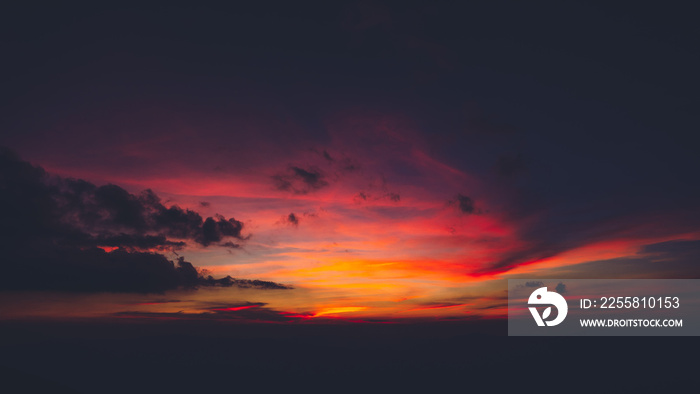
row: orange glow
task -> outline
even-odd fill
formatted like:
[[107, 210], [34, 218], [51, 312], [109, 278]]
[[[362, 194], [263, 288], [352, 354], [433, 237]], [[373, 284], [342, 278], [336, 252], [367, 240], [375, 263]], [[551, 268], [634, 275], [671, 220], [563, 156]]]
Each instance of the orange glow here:
[[214, 308], [211, 310], [218, 311], [236, 311], [254, 308], [257, 308], [261, 305], [248, 305], [244, 306], [235, 307], [223, 308]]
[[[161, 166], [147, 173], [89, 166], [72, 167], [64, 163], [40, 163], [51, 172], [106, 183], [116, 183], [135, 193], [147, 188], [153, 189], [165, 202], [198, 212], [204, 218], [218, 213], [244, 222], [241, 248], [205, 247], [189, 240], [185, 248], [167, 256], [171, 261], [180, 256], [215, 275], [268, 280], [294, 286], [294, 290], [231, 289], [199, 290], [197, 297], [206, 307], [196, 304], [160, 305], [174, 313], [184, 310], [202, 313], [248, 310], [247, 314], [274, 312], [286, 317], [302, 319], [356, 313], [378, 319], [426, 317], [503, 316], [503, 280], [526, 275], [538, 277], [567, 272], [565, 268], [596, 261], [637, 257], [645, 245], [679, 239], [700, 240], [700, 233], [668, 232], [658, 236], [642, 236], [650, 226], [673, 228], [672, 224], [648, 220], [648, 225], [622, 219], [603, 235], [585, 235], [564, 247], [541, 250], [541, 240], [534, 240], [529, 232], [541, 217], [537, 212], [516, 216], [502, 197], [505, 192], [484, 179], [430, 154], [417, 134], [392, 124], [392, 120], [367, 116], [327, 124], [330, 146], [297, 152], [290, 148], [277, 151], [280, 155], [255, 153], [243, 168], [226, 156], [214, 157], [206, 170], [173, 159], [170, 150], [158, 147], [168, 136], [115, 148], [137, 157], [150, 157], [159, 152]], [[275, 187], [271, 180], [274, 175], [294, 166], [319, 169], [328, 185], [305, 192], [292, 192]], [[462, 212], [455, 202], [457, 193], [474, 198], [475, 212]], [[344, 157], [362, 164], [352, 171], [338, 166]], [[212, 173], [211, 169], [221, 161], [223, 170]], [[293, 212], [297, 223], [283, 221]], [[212, 310], [211, 305], [240, 305]], [[333, 161], [321, 156], [326, 148]], [[102, 246], [107, 253], [118, 248]], [[159, 304], [144, 302], [143, 306]]]
[[439, 309], [456, 308], [463, 307], [469, 305], [473, 305], [471, 304], [458, 304], [456, 305], [441, 305], [431, 306], [419, 308], [410, 309], [409, 311], [430, 310]]
[[343, 313], [355, 312], [362, 311], [368, 309], [367, 307], [335, 307], [333, 308], [326, 308], [319, 311], [313, 314], [312, 317], [317, 317], [327, 315], [331, 315]]

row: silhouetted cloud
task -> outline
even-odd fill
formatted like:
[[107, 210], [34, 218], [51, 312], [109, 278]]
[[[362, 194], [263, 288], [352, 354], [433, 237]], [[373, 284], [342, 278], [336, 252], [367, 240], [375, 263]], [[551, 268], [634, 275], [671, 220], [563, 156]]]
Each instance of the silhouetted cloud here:
[[457, 194], [454, 200], [449, 200], [447, 205], [452, 205], [456, 206], [458, 210], [462, 213], [467, 214], [478, 214], [482, 212], [475, 207], [475, 203], [472, 198], [462, 194]]
[[356, 194], [353, 198], [354, 203], [361, 203], [369, 201], [373, 201], [388, 200], [398, 203], [401, 199], [400, 194], [393, 192], [389, 192], [383, 193], [379, 195], [375, 195], [365, 191], [361, 191]]
[[[227, 219], [220, 215], [204, 219], [196, 212], [176, 206], [165, 207], [157, 195], [150, 190], [146, 190], [137, 195], [132, 194], [118, 186], [110, 184], [99, 187], [87, 181], [74, 179], [51, 178], [42, 173], [21, 180], [23, 184], [15, 183], [6, 187], [24, 187], [22, 193], [33, 193], [29, 198], [42, 203], [41, 208], [46, 219], [52, 222], [43, 224], [54, 229], [62, 226], [63, 232], [54, 231], [52, 235], [62, 237], [61, 242], [86, 246], [117, 246], [134, 247], [142, 246], [141, 249], [172, 246], [179, 247], [183, 246], [185, 241], [191, 241], [206, 246], [220, 242], [227, 238], [246, 239], [242, 234], [243, 223], [232, 218]], [[169, 238], [184, 240], [183, 242], [172, 242]], [[7, 161], [7, 156], [3, 156], [3, 161]], [[14, 181], [7, 177], [6, 182]], [[119, 240], [125, 242], [121, 246]], [[108, 244], [102, 245], [101, 241]]]
[[207, 246], [213, 243], [217, 243], [228, 237], [243, 239], [241, 232], [243, 227], [243, 223], [232, 218], [226, 219], [220, 215], [216, 215], [216, 219], [210, 217], [206, 219], [202, 225], [202, 231], [194, 238], [197, 242], [205, 246]]
[[153, 312], [127, 311], [115, 313], [114, 315], [123, 318], [150, 319], [160, 319], [164, 318], [182, 320], [212, 320], [250, 322], [287, 322], [298, 319], [305, 316], [291, 314], [274, 310], [265, 306], [268, 304], [259, 302], [254, 303], [246, 302], [248, 303], [229, 304], [204, 307], [200, 312], [190, 313], [174, 312]]
[[555, 291], [560, 294], [565, 294], [567, 290], [566, 286], [564, 283], [560, 282], [560, 284], [559, 282], [555, 288]]
[[363, 201], [367, 201], [368, 199], [368, 195], [364, 192], [358, 192], [358, 193], [354, 198], [355, 201], [358, 202]]
[[93, 238], [95, 244], [100, 246], [113, 247], [119, 247], [128, 250], [180, 250], [187, 244], [183, 241], [170, 241], [163, 235], [139, 235], [122, 233], [115, 235], [101, 235]]
[[87, 181], [50, 176], [41, 169], [21, 160], [12, 152], [6, 149], [0, 149], [0, 206], [4, 211], [0, 226], [0, 249], [3, 255], [0, 261], [0, 290], [44, 290], [86, 292], [131, 292], [150, 293], [182, 288], [195, 288], [200, 286], [253, 287], [264, 289], [280, 289], [288, 287], [273, 282], [257, 281], [227, 277], [222, 279], [203, 277], [193, 265], [182, 258], [173, 261], [154, 251], [182, 249], [189, 241], [205, 246], [217, 243], [230, 247], [238, 247], [228, 239], [244, 240], [241, 222], [218, 215], [204, 220], [198, 213], [175, 206], [165, 207], [151, 190], [147, 190], [139, 195], [134, 195], [115, 185], [97, 186]]
[[285, 289], [290, 289], [293, 287], [269, 281], [243, 279], [239, 279], [228, 276], [218, 279], [216, 279], [211, 276], [207, 276], [206, 278], [202, 277], [199, 283], [203, 285], [225, 287], [253, 288], [262, 289], [274, 289], [278, 290]]
[[313, 217], [317, 216], [315, 214], [307, 213], [298, 214], [293, 212], [289, 214], [281, 216], [279, 220], [275, 224], [282, 225], [286, 225], [296, 227], [300, 225], [302, 214], [305, 218], [310, 216]]
[[458, 208], [464, 213], [474, 213], [475, 209], [473, 200], [470, 197], [459, 194], [457, 196]]
[[310, 192], [318, 190], [324, 187], [328, 186], [328, 182], [324, 179], [324, 176], [320, 170], [314, 166], [307, 169], [295, 166], [291, 166], [287, 171], [272, 176], [273, 181], [275, 186], [278, 190], [287, 191], [297, 194], [306, 194]]

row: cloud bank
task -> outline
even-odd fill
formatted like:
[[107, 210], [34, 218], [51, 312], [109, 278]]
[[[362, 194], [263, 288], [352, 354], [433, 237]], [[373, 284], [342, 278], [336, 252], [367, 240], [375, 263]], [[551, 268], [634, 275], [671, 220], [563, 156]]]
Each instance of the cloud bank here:
[[115, 185], [97, 186], [81, 179], [67, 179], [51, 176], [42, 169], [20, 159], [8, 149], [0, 149], [0, 206], [5, 211], [0, 222], [0, 247], [4, 255], [0, 263], [0, 290], [40, 290], [86, 292], [160, 292], [181, 288], [196, 288], [200, 286], [251, 287], [266, 289], [284, 289], [288, 287], [272, 282], [230, 278], [217, 279], [202, 276], [194, 266], [181, 257], [174, 262], [158, 252], [181, 249], [190, 243], [204, 247], [214, 245], [234, 247], [248, 238], [242, 234], [243, 223], [233, 218], [228, 219], [220, 215], [204, 219], [196, 212], [176, 206], [166, 207], [157, 195], [148, 189], [136, 196]]

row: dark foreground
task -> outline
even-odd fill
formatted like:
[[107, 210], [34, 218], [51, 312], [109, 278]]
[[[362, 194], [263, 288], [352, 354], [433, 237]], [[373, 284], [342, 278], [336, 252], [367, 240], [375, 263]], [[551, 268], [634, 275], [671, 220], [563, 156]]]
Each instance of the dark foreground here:
[[519, 338], [506, 336], [506, 321], [490, 321], [419, 324], [261, 325], [190, 321], [136, 322], [132, 321], [0, 322], [0, 379], [4, 393], [177, 393], [222, 392], [329, 392], [344, 391], [367, 392], [493, 392], [518, 391], [567, 392], [590, 391], [597, 392], [669, 391], [688, 381], [694, 385], [700, 340], [696, 338]]

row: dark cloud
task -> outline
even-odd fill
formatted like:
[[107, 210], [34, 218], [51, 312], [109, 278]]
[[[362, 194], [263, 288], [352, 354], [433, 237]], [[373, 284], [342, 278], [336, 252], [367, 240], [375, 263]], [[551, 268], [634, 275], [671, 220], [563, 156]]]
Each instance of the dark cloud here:
[[212, 320], [227, 321], [252, 322], [287, 322], [298, 319], [298, 316], [274, 310], [270, 308], [266, 307], [266, 303], [249, 303], [218, 305], [205, 308], [202, 312], [194, 313], [150, 312], [128, 311], [115, 313], [114, 315], [123, 318], [154, 319], [159, 319], [163, 318], [183, 320]]
[[370, 194], [369, 192], [361, 191], [352, 198], [355, 203], [360, 203], [368, 201], [377, 201], [386, 199], [398, 203], [401, 199], [400, 194], [393, 192], [388, 192], [378, 195]]
[[198, 313], [152, 312], [128, 311], [115, 313], [114, 316], [122, 318], [141, 319], [160, 319], [179, 320], [200, 321], [204, 320], [213, 321], [257, 322], [276, 322], [280, 323], [295, 320], [283, 314], [268, 308], [259, 308], [252, 310], [243, 310], [235, 312], [231, 312], [215, 311]]
[[299, 225], [299, 220], [297, 216], [293, 213], [290, 213], [287, 217], [287, 222], [292, 225], [297, 226]]
[[560, 294], [565, 294], [567, 291], [566, 285], [564, 283], [560, 282], [560, 284], [559, 282], [555, 288], [555, 291]]
[[241, 245], [239, 244], [234, 243], [229, 241], [230, 242], [225, 242], [220, 244], [220, 246], [236, 249], [241, 247]]
[[200, 201], [202, 202], [199, 202], [200, 207], [207, 208], [211, 206], [211, 204], [210, 203], [205, 201]]
[[210, 276], [200, 278], [200, 284], [211, 286], [228, 287], [250, 288], [274, 290], [290, 289], [293, 287], [269, 281], [243, 279], [239, 279], [228, 276], [218, 279], [216, 279], [211, 276]]
[[128, 250], [179, 250], [186, 246], [186, 242], [182, 241], [170, 241], [163, 235], [138, 235], [121, 233], [117, 235], [102, 235], [92, 238], [95, 245], [110, 247], [119, 247]]
[[545, 286], [544, 285], [544, 283], [540, 281], [527, 281], [524, 286], [527, 287], [533, 287], [537, 288]]
[[157, 293], [180, 288], [196, 288], [201, 285], [205, 285], [193, 265], [181, 258], [175, 262], [168, 260], [163, 254], [143, 252], [132, 252], [122, 249], [106, 252], [99, 248], [82, 249], [72, 248], [55, 248], [20, 252], [10, 251], [13, 259], [2, 263], [3, 274], [0, 280], [0, 290], [94, 292], [118, 292]]
[[226, 219], [220, 215], [216, 215], [216, 218], [208, 217], [202, 225], [201, 232], [194, 238], [197, 242], [205, 246], [215, 243], [221, 242], [225, 238], [233, 238], [244, 239], [241, 234], [243, 223], [232, 218]]
[[[50, 227], [54, 230], [52, 236], [60, 237], [63, 243], [82, 244], [82, 246], [115, 246], [136, 247], [146, 249], [184, 246], [186, 240], [207, 246], [232, 238], [243, 240], [247, 238], [242, 235], [243, 223], [232, 218], [227, 219], [220, 215], [204, 219], [196, 212], [173, 205], [169, 207], [165, 206], [157, 195], [150, 190], [146, 190], [137, 195], [132, 194], [117, 185], [98, 186], [86, 181], [73, 179], [51, 178], [43, 174], [22, 180], [33, 184], [16, 185], [7, 185], [7, 187], [22, 187], [24, 193], [34, 193], [29, 198], [41, 203], [41, 207], [33, 207], [44, 210], [44, 226]], [[170, 238], [183, 241], [174, 242]], [[108, 242], [103, 245], [99, 242]]]
[[458, 206], [461, 212], [470, 214], [475, 212], [474, 203], [473, 199], [467, 196], [466, 196], [459, 194], [457, 196], [457, 200]]
[[358, 202], [363, 201], [367, 201], [368, 197], [366, 193], [364, 192], [359, 192], [354, 198], [355, 201]]
[[300, 225], [302, 221], [311, 220], [318, 218], [319, 214], [317, 212], [309, 211], [304, 211], [306, 212], [296, 213], [292, 212], [287, 215], [281, 216], [279, 220], [274, 224], [280, 225], [284, 225], [296, 227]]
[[[198, 311], [193, 313], [175, 312], [154, 312], [128, 311], [118, 312], [112, 315], [122, 318], [153, 319], [204, 320], [248, 322], [302, 322], [312, 324], [322, 324], [346, 322], [360, 322], [356, 319], [348, 320], [334, 316], [315, 316], [309, 313], [298, 313], [281, 311], [269, 308], [267, 303], [259, 302], [249, 302], [226, 304], [214, 304], [206, 302], [199, 302], [199, 306], [195, 307]], [[373, 320], [364, 320], [361, 322], [368, 322]]]
[[134, 195], [115, 185], [97, 186], [87, 181], [49, 176], [44, 170], [21, 160], [9, 150], [0, 148], [0, 206], [4, 211], [0, 226], [0, 249], [2, 256], [0, 263], [0, 290], [43, 290], [89, 292], [131, 292], [150, 293], [182, 288], [195, 288], [201, 286], [233, 286], [275, 289], [287, 287], [275, 283], [231, 278], [216, 279], [200, 275], [195, 267], [181, 257], [175, 262], [154, 251], [182, 249], [189, 241], [205, 246], [219, 243], [229, 247], [239, 247], [229, 239], [244, 240], [241, 222], [218, 215], [204, 220], [198, 213], [175, 206], [166, 207], [152, 191], [148, 190], [138, 195]]
[[457, 194], [454, 200], [449, 200], [447, 205], [452, 205], [456, 207], [461, 213], [468, 214], [480, 214], [482, 210], [476, 209], [474, 200], [470, 197], [461, 194]]
[[281, 225], [287, 225], [295, 227], [299, 226], [301, 219], [301, 214], [305, 217], [313, 217], [316, 215], [309, 213], [297, 214], [293, 212], [287, 215], [284, 215], [275, 223]]
[[295, 194], [306, 194], [320, 189], [329, 185], [319, 168], [315, 167], [311, 167], [307, 169], [295, 166], [291, 166], [286, 172], [276, 174], [272, 176], [275, 187], [279, 190], [285, 191], [289, 191]]

